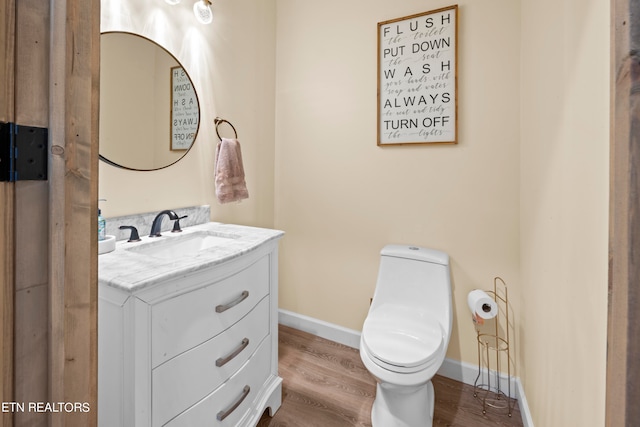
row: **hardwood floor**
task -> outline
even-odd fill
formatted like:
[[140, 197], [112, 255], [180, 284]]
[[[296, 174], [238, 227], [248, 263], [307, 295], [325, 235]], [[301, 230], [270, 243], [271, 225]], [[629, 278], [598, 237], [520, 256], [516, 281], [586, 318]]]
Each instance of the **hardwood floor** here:
[[[279, 330], [279, 373], [283, 380], [283, 404], [273, 418], [264, 413], [258, 427], [326, 427], [371, 426], [370, 411], [375, 395], [376, 383], [361, 362], [358, 350], [294, 329], [280, 325]], [[473, 387], [447, 378], [436, 376], [433, 380], [436, 397], [433, 427], [445, 427], [522, 426], [521, 416], [516, 402], [511, 418], [506, 413], [506, 409], [488, 409], [486, 415], [482, 415], [482, 402], [473, 397]]]

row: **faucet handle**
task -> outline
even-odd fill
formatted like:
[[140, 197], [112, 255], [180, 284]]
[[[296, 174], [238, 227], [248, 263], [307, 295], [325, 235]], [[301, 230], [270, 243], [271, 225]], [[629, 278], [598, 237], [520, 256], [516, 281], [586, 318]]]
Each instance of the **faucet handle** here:
[[179, 221], [182, 219], [186, 218], [188, 215], [184, 215], [184, 216], [179, 217], [175, 220], [174, 221], [173, 230], [172, 228], [172, 233], [178, 232], [182, 232]]
[[137, 228], [134, 226], [124, 226], [124, 225], [119, 227], [119, 229], [123, 230], [127, 229], [131, 230], [130, 238], [129, 238], [128, 242], [137, 242], [141, 240], [139, 236]]

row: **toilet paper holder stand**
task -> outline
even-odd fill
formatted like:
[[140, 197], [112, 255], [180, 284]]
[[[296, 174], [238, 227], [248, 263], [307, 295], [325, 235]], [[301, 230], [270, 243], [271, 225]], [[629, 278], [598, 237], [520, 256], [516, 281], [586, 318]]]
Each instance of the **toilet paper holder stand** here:
[[[474, 397], [482, 399], [483, 407], [482, 413], [486, 414], [487, 408], [506, 409], [510, 418], [512, 416], [515, 400], [512, 390], [512, 375], [513, 361], [511, 357], [510, 342], [513, 325], [513, 316], [508, 298], [508, 289], [504, 280], [499, 277], [494, 277], [493, 290], [484, 291], [493, 298], [498, 306], [497, 315], [492, 319], [481, 324], [474, 322], [477, 333], [478, 361], [478, 374], [474, 382]], [[505, 363], [507, 368], [505, 376], [502, 370]]]

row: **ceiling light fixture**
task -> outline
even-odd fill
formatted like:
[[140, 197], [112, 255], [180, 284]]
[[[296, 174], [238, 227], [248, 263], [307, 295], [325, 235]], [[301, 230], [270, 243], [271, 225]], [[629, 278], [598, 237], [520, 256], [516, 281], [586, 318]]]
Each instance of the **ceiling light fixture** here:
[[166, 0], [164, 1], [170, 5], [175, 5], [179, 4], [181, 0]]
[[194, 5], [193, 10], [197, 20], [203, 24], [211, 24], [213, 17], [211, 6], [211, 0], [198, 0]]

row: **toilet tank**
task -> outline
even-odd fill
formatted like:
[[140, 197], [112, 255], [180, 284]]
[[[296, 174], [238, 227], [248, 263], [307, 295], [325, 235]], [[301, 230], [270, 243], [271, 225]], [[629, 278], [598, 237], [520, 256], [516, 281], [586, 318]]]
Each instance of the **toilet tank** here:
[[451, 288], [449, 262], [449, 257], [446, 253], [432, 249], [403, 245], [388, 245], [382, 248], [378, 277], [374, 296], [370, 310], [374, 309], [380, 305], [389, 303], [426, 309], [441, 320], [442, 326], [450, 328], [451, 318]]
[[389, 256], [412, 260], [424, 261], [447, 266], [449, 265], [449, 257], [446, 253], [433, 249], [407, 245], [386, 245], [381, 251], [381, 256]]

